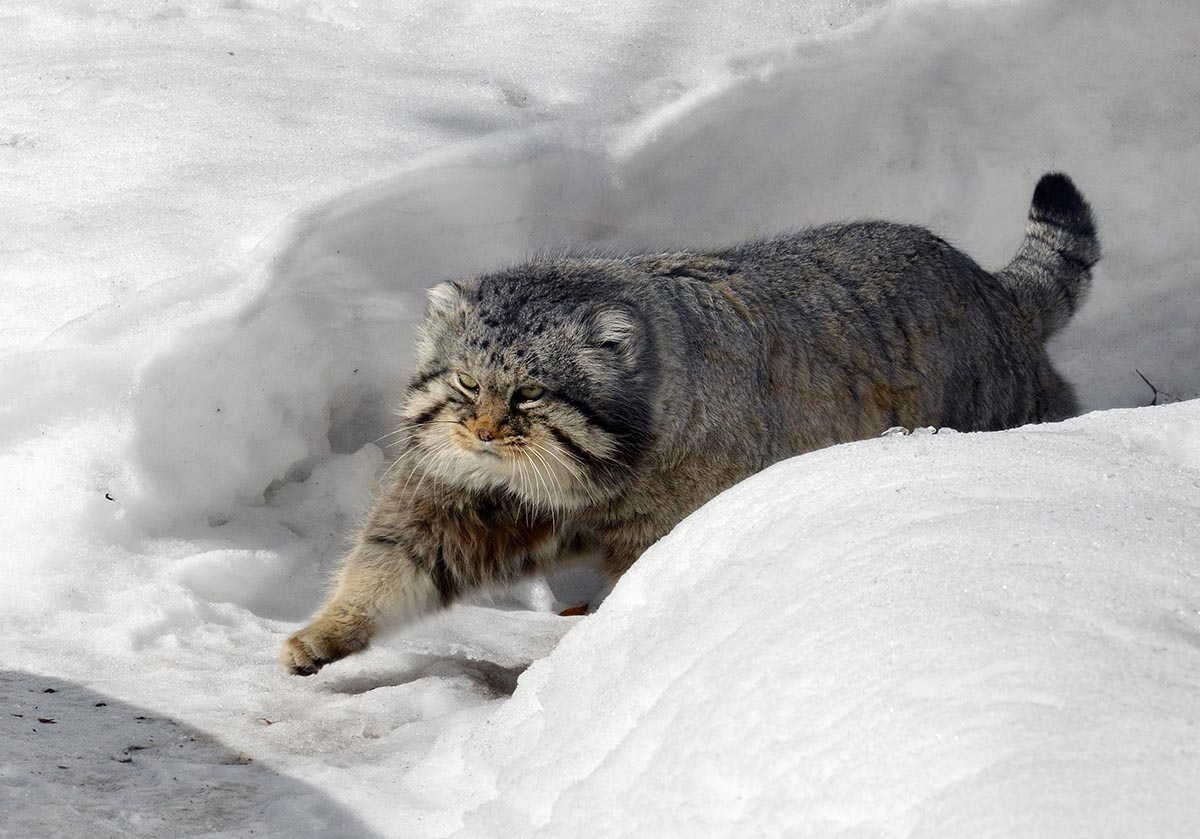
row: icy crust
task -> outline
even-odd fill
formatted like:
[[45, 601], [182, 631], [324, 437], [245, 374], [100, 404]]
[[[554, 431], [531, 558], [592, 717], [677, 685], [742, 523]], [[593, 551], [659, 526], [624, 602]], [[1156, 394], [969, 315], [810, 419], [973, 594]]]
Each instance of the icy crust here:
[[461, 752], [467, 776], [489, 779], [487, 799], [466, 815], [458, 836], [853, 837], [1191, 837], [1200, 829], [1200, 719], [1200, 475], [1192, 443], [1200, 431], [1200, 401], [1168, 407], [1104, 413], [1056, 426], [993, 434], [917, 434], [836, 447], [782, 463], [730, 490], [693, 515], [640, 559], [604, 604], [523, 675], [513, 697]]

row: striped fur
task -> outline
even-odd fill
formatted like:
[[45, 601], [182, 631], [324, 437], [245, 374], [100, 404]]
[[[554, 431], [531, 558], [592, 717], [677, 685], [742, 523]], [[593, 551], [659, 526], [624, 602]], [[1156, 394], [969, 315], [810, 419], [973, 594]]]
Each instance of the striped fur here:
[[1066, 324], [1081, 304], [1090, 286], [1090, 270], [1100, 257], [1100, 250], [1090, 207], [1066, 175], [1054, 173], [1043, 177], [1036, 187], [1030, 210], [1026, 236], [1012, 262], [996, 276], [1017, 300], [1019, 309], [1039, 326], [1043, 340], [1048, 339]]
[[1043, 343], [1068, 321], [1085, 295], [1099, 250], [1089, 208], [1067, 177], [1051, 173], [1036, 186], [1025, 239], [1012, 263], [994, 275], [922, 227], [879, 222], [832, 225], [707, 253], [673, 252], [619, 258], [579, 257], [544, 260], [432, 289], [417, 364], [406, 395], [391, 479], [344, 564], [338, 586], [312, 624], [289, 638], [282, 657], [290, 672], [305, 674], [363, 647], [381, 626], [413, 620], [467, 592], [557, 564], [585, 550], [599, 551], [609, 575], [616, 577], [682, 518], [722, 490], [780, 459], [832, 444], [874, 436], [892, 426], [946, 426], [965, 431], [998, 429], [1069, 416], [1075, 409], [1074, 394], [1050, 363]]

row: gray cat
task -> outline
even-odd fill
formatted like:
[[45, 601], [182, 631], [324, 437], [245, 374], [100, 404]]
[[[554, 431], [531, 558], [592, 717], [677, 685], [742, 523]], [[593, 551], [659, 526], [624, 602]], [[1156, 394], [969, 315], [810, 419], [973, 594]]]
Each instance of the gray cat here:
[[281, 656], [289, 672], [305, 675], [364, 647], [386, 625], [404, 624], [479, 587], [504, 583], [588, 551], [599, 551], [606, 572], [614, 579], [686, 515], [726, 488], [781, 459], [837, 443], [874, 436], [893, 426], [945, 426], [965, 431], [998, 429], [1067, 417], [1077, 410], [1072, 389], [1050, 365], [1044, 342], [1069, 320], [1087, 291], [1099, 248], [1089, 207], [1066, 175], [1048, 173], [1035, 188], [1025, 240], [1010, 265], [993, 274], [924, 228], [881, 222], [837, 224], [706, 253], [676, 252], [627, 257], [546, 259], [432, 289], [416, 367], [401, 414], [402, 450], [394, 467], [395, 480], [379, 498], [341, 570], [336, 589], [309, 626], [289, 637]]

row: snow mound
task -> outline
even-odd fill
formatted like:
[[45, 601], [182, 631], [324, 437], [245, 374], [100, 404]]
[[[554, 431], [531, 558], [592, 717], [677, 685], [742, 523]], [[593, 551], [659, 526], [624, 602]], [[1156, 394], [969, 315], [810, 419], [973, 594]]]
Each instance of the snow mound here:
[[916, 434], [836, 447], [782, 463], [730, 490], [690, 517], [637, 562], [602, 607], [524, 674], [512, 699], [461, 753], [468, 775], [488, 779], [458, 836], [855, 837], [878, 836], [1189, 837], [1200, 827], [1200, 742], [1195, 699], [1200, 686], [1200, 476], [1193, 450], [1180, 446], [1200, 432], [1200, 401], [1182, 405], [1102, 414], [1060, 425], [993, 434]]

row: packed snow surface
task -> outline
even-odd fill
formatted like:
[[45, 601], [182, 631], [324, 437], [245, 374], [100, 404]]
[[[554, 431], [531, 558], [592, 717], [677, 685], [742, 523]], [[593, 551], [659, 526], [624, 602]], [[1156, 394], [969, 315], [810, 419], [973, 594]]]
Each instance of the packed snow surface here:
[[[865, 836], [1192, 837], [1200, 827], [1200, 343], [1200, 4], [1011, 0], [767, 0], [744, 12], [666, 0], [573, 7], [548, 0], [17, 2], [0, 8], [0, 470], [7, 482], [0, 518], [0, 836]], [[385, 435], [427, 286], [546, 251], [707, 246], [838, 219], [882, 217], [928, 225], [991, 268], [1015, 253], [1035, 179], [1051, 168], [1069, 172], [1094, 206], [1104, 251], [1091, 299], [1052, 349], [1091, 414], [1063, 424], [992, 434], [912, 433], [836, 447], [781, 463], [717, 498], [648, 552], [591, 616], [560, 619], [555, 610], [598, 589], [586, 569], [460, 605], [308, 680], [285, 677], [275, 658], [281, 640], [317, 606], [327, 577], [389, 460]]]

